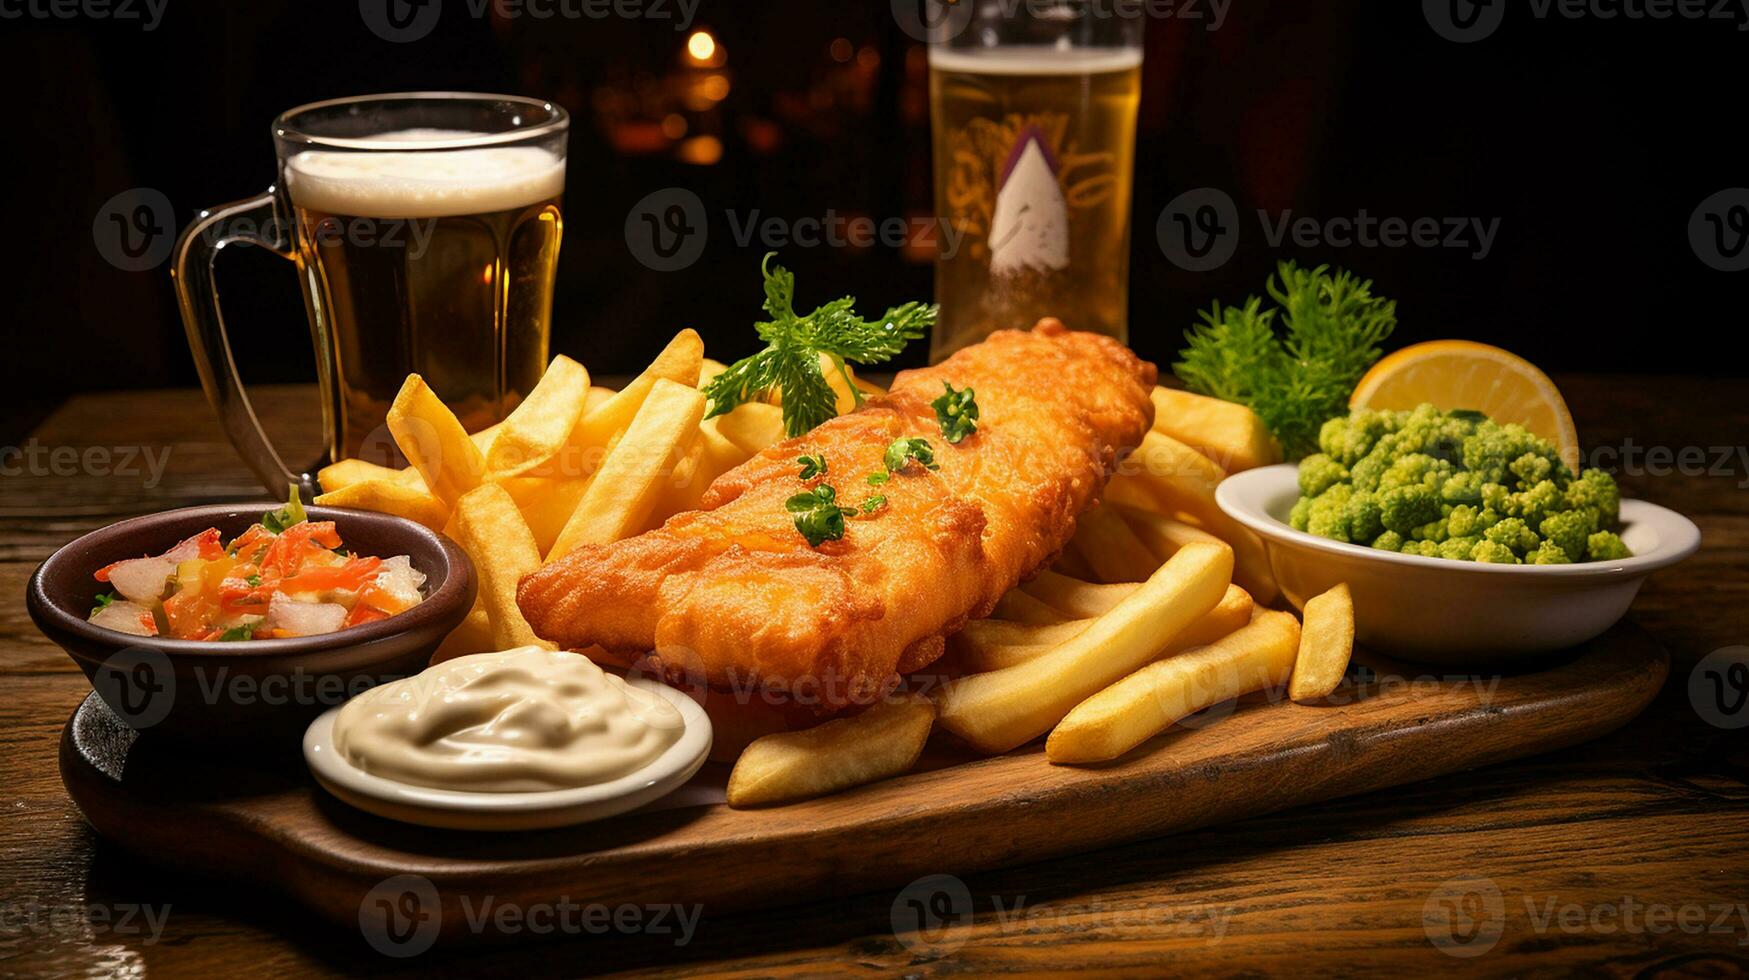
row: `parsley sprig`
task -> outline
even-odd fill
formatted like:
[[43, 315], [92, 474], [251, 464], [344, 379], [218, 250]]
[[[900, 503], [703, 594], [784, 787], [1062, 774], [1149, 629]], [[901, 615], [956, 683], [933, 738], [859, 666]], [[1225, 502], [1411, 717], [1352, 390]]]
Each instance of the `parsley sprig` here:
[[[866, 365], [886, 362], [901, 351], [909, 341], [923, 337], [937, 317], [936, 305], [913, 302], [890, 309], [876, 321], [865, 321], [853, 311], [855, 297], [842, 297], [801, 316], [794, 309], [795, 282], [793, 272], [770, 263], [775, 253], [768, 253], [761, 265], [765, 296], [763, 307], [770, 320], [755, 324], [767, 348], [734, 364], [702, 388], [708, 400], [706, 418], [721, 415], [776, 388], [782, 395], [782, 411], [787, 434], [795, 438], [836, 415], [836, 395], [826, 381], [819, 356], [824, 354], [846, 380], [851, 381], [846, 361]], [[854, 383], [847, 384], [859, 406], [863, 396]]]
[[[1347, 403], [1357, 381], [1381, 354], [1379, 344], [1391, 334], [1396, 324], [1395, 302], [1371, 294], [1372, 282], [1322, 265], [1309, 270], [1284, 261], [1265, 287], [1278, 306], [1266, 309], [1255, 295], [1242, 306], [1216, 306], [1200, 314], [1203, 323], [1186, 332], [1187, 345], [1173, 369], [1191, 391], [1250, 406], [1292, 459], [1317, 451], [1317, 434], [1324, 420], [1347, 412]], [[1278, 337], [1275, 324], [1278, 313], [1285, 325], [1285, 335]]]
[[795, 527], [813, 548], [826, 541], [841, 539], [845, 534], [845, 515], [855, 513], [855, 508], [845, 509], [837, 505], [835, 488], [822, 483], [810, 490], [791, 496], [786, 502], [786, 510], [793, 514]]
[[274, 534], [280, 534], [290, 527], [303, 522], [308, 518], [301, 501], [298, 486], [292, 483], [289, 487], [288, 503], [284, 507], [264, 513], [260, 522], [264, 529]]
[[828, 466], [823, 454], [816, 454], [812, 455], [802, 455], [795, 460], [801, 467], [797, 478], [804, 481], [812, 479], [817, 476], [825, 476], [828, 472]]
[[924, 439], [916, 437], [895, 439], [889, 446], [884, 455], [884, 465], [889, 473], [897, 473], [903, 470], [910, 461], [914, 460], [925, 469], [933, 470], [940, 468], [936, 462], [933, 447]]
[[945, 393], [931, 402], [944, 437], [951, 444], [957, 444], [978, 430], [979, 410], [973, 389], [969, 388], [957, 390], [950, 383], [944, 382]]

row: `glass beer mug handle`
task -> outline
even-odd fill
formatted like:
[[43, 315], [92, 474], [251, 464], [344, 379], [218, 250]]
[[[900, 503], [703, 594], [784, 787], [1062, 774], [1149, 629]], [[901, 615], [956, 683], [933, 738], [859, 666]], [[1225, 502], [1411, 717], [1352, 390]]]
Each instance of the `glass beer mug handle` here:
[[242, 384], [227, 337], [214, 274], [214, 262], [219, 252], [232, 243], [248, 243], [263, 247], [291, 260], [290, 240], [276, 214], [274, 193], [270, 190], [260, 195], [204, 211], [196, 222], [185, 230], [177, 243], [173, 257], [172, 276], [187, 337], [206, 396], [218, 416], [226, 435], [246, 463], [275, 498], [283, 498], [288, 483], [298, 484], [306, 493], [314, 490], [310, 477], [287, 467], [266, 436]]

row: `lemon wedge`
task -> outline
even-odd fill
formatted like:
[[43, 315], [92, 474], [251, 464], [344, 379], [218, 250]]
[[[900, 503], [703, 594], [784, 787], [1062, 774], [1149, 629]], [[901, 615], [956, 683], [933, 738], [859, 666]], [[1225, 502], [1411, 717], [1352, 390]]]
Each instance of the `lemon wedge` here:
[[1464, 340], [1439, 340], [1412, 345], [1383, 358], [1361, 378], [1350, 399], [1351, 408], [1407, 410], [1427, 402], [1442, 410], [1472, 409], [1503, 423], [1515, 422], [1555, 445], [1562, 460], [1577, 474], [1581, 458], [1577, 432], [1570, 411], [1555, 385], [1543, 371], [1521, 357], [1494, 346]]

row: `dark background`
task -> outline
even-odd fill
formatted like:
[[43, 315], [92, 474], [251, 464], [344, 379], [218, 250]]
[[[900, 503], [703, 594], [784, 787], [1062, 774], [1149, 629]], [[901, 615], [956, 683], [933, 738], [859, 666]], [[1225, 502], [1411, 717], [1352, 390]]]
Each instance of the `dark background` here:
[[[0, 96], [7, 104], [5, 268], [10, 275], [0, 434], [8, 444], [76, 390], [196, 384], [165, 269], [124, 273], [102, 258], [92, 224], [107, 200], [133, 187], [161, 190], [185, 225], [199, 208], [257, 193], [274, 179], [269, 121], [289, 106], [339, 95], [418, 89], [502, 91], [551, 97], [574, 114], [553, 344], [600, 374], [635, 372], [679, 326], [699, 328], [711, 354], [728, 361], [753, 349], [760, 247], [737, 247], [722, 219], [724, 209], [797, 219], [834, 211], [883, 218], [931, 213], [926, 77], [918, 46], [898, 28], [888, 3], [703, 0], [692, 28], [709, 28], [724, 46], [732, 89], [716, 110], [686, 116], [690, 135], [715, 135], [723, 152], [714, 164], [693, 162], [657, 128], [687, 35], [671, 20], [474, 18], [463, 0], [449, 0], [434, 33], [418, 43], [390, 44], [368, 30], [355, 0], [169, 0], [161, 25], [12, 15], [0, 20]], [[1421, 4], [1234, 0], [1219, 31], [1208, 17], [1150, 20], [1139, 127], [1131, 284], [1132, 344], [1147, 357], [1168, 363], [1198, 308], [1257, 292], [1279, 258], [1349, 266], [1399, 302], [1398, 344], [1450, 335], [1499, 343], [1554, 371], [1744, 373], [1711, 339], [1734, 325], [1743, 278], [1705, 265], [1688, 239], [1689, 219], [1703, 199], [1745, 181], [1733, 105], [1749, 38], [1731, 21], [1539, 17], [1514, 4], [1495, 34], [1473, 44], [1451, 43], [1433, 30]], [[258, 249], [238, 249], [220, 260], [227, 312], [248, 382], [313, 379], [308, 331], [291, 266]], [[1319, 217], [1500, 218], [1492, 253], [1477, 261], [1468, 249], [1269, 246], [1254, 215], [1258, 208]], [[882, 247], [785, 249], [805, 304], [852, 292], [868, 311], [932, 293], [929, 257]], [[645, 194], [674, 185], [696, 191], [712, 215], [711, 239], [698, 263], [682, 272], [654, 273], [631, 258], [622, 232], [627, 212]], [[1236, 256], [1214, 272], [1181, 272], [1168, 262], [1153, 231], [1162, 207], [1183, 190], [1218, 187], [1238, 202], [1242, 231]]]

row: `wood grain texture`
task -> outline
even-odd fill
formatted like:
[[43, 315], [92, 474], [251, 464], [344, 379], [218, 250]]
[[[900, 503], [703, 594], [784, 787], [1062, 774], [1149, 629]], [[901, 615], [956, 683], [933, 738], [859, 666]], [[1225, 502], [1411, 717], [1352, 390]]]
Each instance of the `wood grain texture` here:
[[[197, 391], [86, 396], [65, 405], [34, 434], [42, 447], [145, 446], [171, 450], [164, 478], [147, 488], [142, 479], [104, 473], [16, 472], [0, 477], [0, 587], [13, 587], [0, 609], [0, 669], [8, 682], [0, 713], [0, 974], [364, 973], [413, 976], [447, 971], [535, 976], [617, 972], [803, 977], [831, 973], [931, 975], [1074, 969], [1103, 974], [1293, 972], [1360, 974], [1458, 969], [1492, 975], [1739, 973], [1749, 966], [1749, 925], [1722, 931], [1584, 926], [1572, 932], [1539, 919], [1549, 907], [1595, 913], [1632, 901], [1695, 909], [1749, 902], [1749, 735], [1710, 726], [1695, 714], [1685, 689], [1695, 661], [1718, 647], [1749, 643], [1749, 468], [1741, 461], [1722, 473], [1624, 473], [1626, 492], [1681, 509], [1702, 527], [1703, 551], [1682, 568], [1654, 576], [1635, 603], [1634, 619], [1671, 649], [1671, 677], [1650, 709], [1625, 728], [1591, 743], [1470, 772], [1086, 854], [964, 876], [972, 913], [932, 945], [894, 933], [895, 889], [744, 915], [708, 915], [684, 945], [674, 935], [606, 934], [559, 942], [517, 943], [407, 963], [382, 958], [350, 931], [319, 922], [265, 888], [243, 888], [163, 873], [98, 841], [66, 797], [55, 765], [60, 728], [89, 686], [23, 617], [22, 586], [35, 562], [78, 533], [129, 514], [192, 503], [260, 497], [211, 422]], [[1741, 446], [1749, 420], [1740, 380], [1561, 377], [1586, 444], [1684, 447]], [[1442, 882], [1475, 877], [1492, 881], [1502, 894], [1501, 937], [1484, 957], [1454, 961], [1428, 942], [1424, 906]], [[289, 446], [314, 446], [315, 406], [307, 391], [266, 389], [256, 405]], [[169, 908], [158, 939], [100, 921], [136, 903]], [[894, 844], [927, 851], [938, 844], [927, 827]], [[1008, 836], [999, 824], [986, 831], [998, 847]]]

